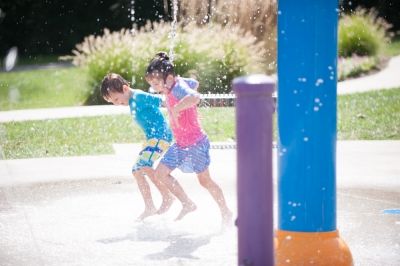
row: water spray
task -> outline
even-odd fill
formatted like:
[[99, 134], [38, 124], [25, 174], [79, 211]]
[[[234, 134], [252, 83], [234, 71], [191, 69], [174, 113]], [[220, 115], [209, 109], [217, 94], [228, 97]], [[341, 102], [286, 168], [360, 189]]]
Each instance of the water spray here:
[[7, 72], [11, 71], [15, 66], [17, 61], [18, 55], [18, 48], [16, 47], [12, 47], [8, 52], [4, 60], [4, 70]]
[[173, 63], [174, 59], [174, 49], [176, 36], [177, 34], [176, 35], [177, 28], [176, 30], [177, 24], [177, 18], [178, 6], [178, 2], [177, 0], [173, 0], [172, 4], [173, 20], [171, 26], [171, 31], [169, 35], [170, 41], [170, 48], [169, 55], [171, 63]]

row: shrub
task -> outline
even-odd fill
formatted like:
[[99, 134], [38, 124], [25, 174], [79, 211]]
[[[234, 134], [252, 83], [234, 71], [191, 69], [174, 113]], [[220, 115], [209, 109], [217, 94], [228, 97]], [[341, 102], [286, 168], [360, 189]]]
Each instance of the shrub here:
[[85, 71], [87, 71], [89, 85], [93, 88], [85, 104], [97, 104], [106, 102], [100, 97], [98, 86], [105, 74], [112, 72], [117, 72], [129, 80], [132, 76], [131, 48], [132, 38], [131, 33], [127, 30], [124, 29], [118, 32], [111, 33], [107, 28], [102, 36], [95, 36], [91, 35], [85, 38], [84, 41], [76, 46], [76, 50], [73, 50], [73, 56], [66, 56], [61, 59], [72, 59], [73, 64], [79, 66], [83, 66]]
[[384, 46], [388, 42], [387, 31], [390, 25], [381, 18], [379, 18], [374, 10], [367, 11], [363, 9], [358, 9], [352, 14], [343, 16], [339, 22], [339, 39], [338, 48], [340, 56], [348, 57], [354, 54], [362, 56], [377, 56]]
[[277, 0], [240, 0], [218, 1], [190, 0], [179, 0], [178, 17], [181, 22], [186, 23], [194, 21], [199, 25], [203, 25], [210, 22], [214, 23], [218, 23], [227, 27], [231, 27], [235, 25], [246, 31], [251, 32], [258, 40], [264, 42], [265, 56], [268, 63], [267, 67], [267, 71], [271, 73], [275, 71], [276, 65], [276, 44], [277, 8]]
[[[266, 66], [262, 41], [257, 43], [255, 37], [235, 26], [227, 28], [216, 24], [208, 24], [201, 27], [191, 23], [185, 26], [180, 27], [175, 40], [174, 59], [177, 74], [184, 76], [195, 76], [200, 82], [200, 92], [224, 93], [231, 90], [230, 85], [234, 77], [250, 73], [262, 73], [266, 71]], [[152, 57], [160, 50], [169, 51], [170, 41], [169, 35], [171, 28], [169, 24], [163, 23], [146, 24], [148, 25], [132, 34], [126, 29], [112, 33], [105, 29], [103, 36], [88, 36], [83, 43], [77, 45], [72, 57], [74, 65], [86, 67], [94, 92], [87, 103], [103, 103], [99, 98], [98, 86], [105, 74], [109, 72], [115, 72], [120, 74], [126, 79], [132, 82], [134, 87], [146, 90], [148, 86], [144, 79], [145, 70]]]
[[357, 77], [375, 70], [379, 69], [381, 61], [376, 57], [361, 56], [353, 55], [354, 56], [343, 58], [345, 57], [339, 57], [338, 64], [338, 80], [341, 81], [350, 78]]

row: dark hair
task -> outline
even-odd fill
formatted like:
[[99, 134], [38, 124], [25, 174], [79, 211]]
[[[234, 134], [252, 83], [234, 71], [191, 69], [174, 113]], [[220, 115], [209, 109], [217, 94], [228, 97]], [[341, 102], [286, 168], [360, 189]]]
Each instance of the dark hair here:
[[151, 77], [157, 76], [165, 81], [168, 75], [172, 75], [175, 76], [174, 66], [166, 52], [158, 52], [154, 58], [152, 59], [147, 68], [145, 76], [146, 78]]
[[107, 98], [110, 96], [110, 92], [115, 91], [113, 92], [118, 92], [122, 93], [123, 91], [123, 85], [125, 85], [129, 86], [129, 82], [128, 82], [118, 74], [113, 73], [109, 73], [103, 78], [102, 83], [100, 88], [101, 94], [103, 98]]

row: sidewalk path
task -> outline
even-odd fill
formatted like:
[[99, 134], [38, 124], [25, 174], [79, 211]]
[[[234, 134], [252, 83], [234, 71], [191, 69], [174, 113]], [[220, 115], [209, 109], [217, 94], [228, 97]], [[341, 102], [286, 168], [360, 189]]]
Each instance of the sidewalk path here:
[[[97, 116], [123, 114], [129, 114], [129, 109], [123, 106], [103, 105], [99, 105], [97, 106], [82, 106], [55, 108], [33, 109], [6, 111], [0, 112], [0, 123], [2, 123], [35, 120], [68, 118], [76, 117]], [[378, 73], [368, 76], [344, 81], [338, 83], [338, 94], [345, 94], [369, 91], [371, 90], [386, 89], [400, 87], [400, 56], [396, 56], [390, 60], [387, 67]]]
[[30, 109], [7, 111], [0, 112], [0, 123], [38, 120], [53, 119], [71, 118], [78, 117], [82, 117], [99, 116], [108, 115], [129, 114], [129, 109], [125, 106], [103, 105], [95, 105], [91, 106], [78, 106], [72, 107], [50, 108], [44, 108]]

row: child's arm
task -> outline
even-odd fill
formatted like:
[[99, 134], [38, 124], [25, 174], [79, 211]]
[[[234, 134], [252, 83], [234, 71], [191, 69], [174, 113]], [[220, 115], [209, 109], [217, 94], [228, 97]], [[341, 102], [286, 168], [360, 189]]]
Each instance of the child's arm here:
[[174, 106], [173, 111], [176, 113], [178, 113], [186, 109], [196, 105], [200, 102], [200, 94], [196, 93], [194, 94], [187, 95], [183, 98]]
[[172, 92], [175, 97], [179, 100], [177, 104], [172, 108], [170, 110], [170, 115], [172, 116], [172, 120], [176, 122], [177, 126], [178, 124], [178, 119], [181, 111], [192, 107], [197, 105], [200, 101], [200, 94], [192, 88], [196, 88], [198, 87], [198, 83], [197, 81], [193, 79], [188, 82], [190, 80], [186, 78], [185, 82], [186, 84], [182, 86], [176, 87]]
[[179, 126], [179, 122], [178, 117], [179, 119], [180, 112], [186, 109], [196, 105], [200, 102], [200, 95], [197, 93], [193, 94], [191, 94], [187, 95], [183, 98], [171, 109], [170, 114], [172, 117], [172, 119], [177, 126]]

